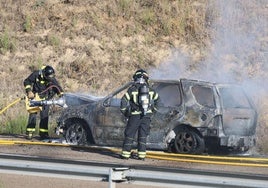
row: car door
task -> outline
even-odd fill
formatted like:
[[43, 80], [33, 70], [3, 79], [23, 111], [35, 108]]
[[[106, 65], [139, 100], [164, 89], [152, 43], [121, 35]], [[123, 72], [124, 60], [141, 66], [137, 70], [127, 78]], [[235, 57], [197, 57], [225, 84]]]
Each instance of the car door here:
[[218, 89], [220, 96], [222, 107], [223, 126], [223, 130], [226, 135], [230, 135], [249, 136], [254, 135], [255, 133], [257, 118], [257, 113], [255, 109], [251, 103], [249, 99], [244, 92], [243, 89], [237, 86], [225, 85], [220, 85], [219, 84]]
[[213, 83], [205, 82], [194, 80], [192, 80], [182, 79], [181, 82], [183, 90], [185, 103], [185, 108], [184, 115], [182, 121], [183, 122], [194, 127], [207, 127], [208, 125], [213, 123], [213, 119], [219, 112], [219, 107], [217, 106], [216, 99], [217, 92]]
[[96, 112], [97, 116], [96, 121], [96, 125], [94, 128], [95, 134], [98, 140], [98, 143], [101, 145], [122, 146], [123, 141], [124, 137], [124, 132], [127, 121], [127, 120], [123, 115], [120, 110], [120, 105], [122, 96], [127, 92], [127, 88], [132, 83], [127, 83], [105, 98], [103, 100], [99, 105]]
[[153, 146], [153, 144], [158, 144], [158, 146], [165, 142], [164, 141], [164, 140], [167, 133], [173, 127], [170, 127], [170, 123], [180, 118], [183, 110], [181, 91], [180, 85], [179, 82], [159, 81], [156, 81], [152, 82], [152, 88], [157, 92], [159, 96], [158, 109], [156, 113], [154, 115], [152, 119], [151, 126], [150, 134], [148, 138], [148, 142]]

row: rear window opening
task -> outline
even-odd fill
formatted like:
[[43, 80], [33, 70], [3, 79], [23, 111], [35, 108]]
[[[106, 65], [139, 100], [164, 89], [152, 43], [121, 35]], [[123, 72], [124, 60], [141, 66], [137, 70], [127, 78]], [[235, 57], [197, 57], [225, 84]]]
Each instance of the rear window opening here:
[[215, 108], [215, 103], [214, 96], [212, 88], [209, 87], [205, 87], [200, 85], [196, 85], [191, 88], [191, 89], [194, 96], [196, 100], [200, 105], [211, 108]]
[[182, 102], [181, 95], [181, 93], [178, 85], [174, 84], [160, 84], [156, 86], [155, 85], [155, 89], [158, 93], [160, 97], [161, 102], [164, 106], [168, 107], [171, 106], [180, 106]]
[[221, 87], [223, 88], [219, 88], [220, 95], [222, 100], [223, 107], [226, 108], [250, 108], [250, 105], [248, 101], [247, 97], [241, 88], [235, 87]]

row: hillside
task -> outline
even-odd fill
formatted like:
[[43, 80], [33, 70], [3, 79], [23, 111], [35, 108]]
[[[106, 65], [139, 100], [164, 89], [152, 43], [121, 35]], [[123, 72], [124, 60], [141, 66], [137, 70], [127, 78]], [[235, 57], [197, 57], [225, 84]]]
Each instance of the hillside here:
[[[268, 3], [263, 0], [232, 1], [224, 4], [221, 0], [216, 1], [204, 0], [197, 1], [191, 0], [163, 0], [159, 1], [147, 0], [106, 0], [102, 1], [84, 0], [19, 0], [15, 1], [4, 0], [0, 1], [0, 58], [1, 62], [0, 67], [1, 91], [0, 110], [19, 97], [24, 96], [23, 80], [32, 70], [40, 68], [44, 63], [55, 67], [57, 76], [62, 86], [66, 92], [79, 92], [103, 95], [129, 80], [136, 69], [143, 68], [147, 70], [153, 78], [168, 79], [176, 79], [184, 77], [207, 80], [215, 82], [235, 82], [243, 85], [253, 98], [259, 112], [260, 119], [258, 133], [260, 151], [268, 151], [268, 147], [262, 145], [268, 140], [265, 136], [268, 132], [267, 117], [268, 106], [267, 95], [268, 87], [263, 84], [263, 80], [267, 80], [267, 58], [268, 40], [267, 31]], [[13, 106], [0, 116], [2, 132], [13, 132], [12, 128], [20, 126], [18, 132], [24, 132], [23, 128], [27, 115], [22, 102]]]

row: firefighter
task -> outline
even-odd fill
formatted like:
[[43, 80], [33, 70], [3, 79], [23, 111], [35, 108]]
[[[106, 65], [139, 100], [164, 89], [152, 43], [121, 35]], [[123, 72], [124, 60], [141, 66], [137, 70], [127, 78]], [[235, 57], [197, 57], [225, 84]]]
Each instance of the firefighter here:
[[151, 118], [153, 114], [156, 110], [158, 99], [158, 95], [149, 85], [149, 79], [148, 74], [145, 70], [139, 69], [141, 70], [137, 70], [133, 76], [134, 84], [130, 86], [124, 96], [122, 97], [121, 102], [120, 110], [128, 120], [125, 130], [124, 135], [125, 136], [122, 149], [121, 158], [124, 159], [129, 159], [131, 155], [131, 151], [133, 142], [137, 132], [138, 138], [138, 144], [137, 148], [138, 152], [138, 160], [144, 160], [146, 156], [146, 141], [148, 134], [149, 136]]
[[[59, 84], [55, 77], [55, 72], [54, 68], [48, 65], [49, 66], [44, 66], [39, 70], [33, 71], [24, 81], [24, 85], [28, 100], [36, 99], [36, 97], [43, 100], [47, 100], [52, 99], [57, 93], [58, 97], [63, 95], [63, 90], [62, 88]], [[39, 132], [40, 138], [41, 140], [49, 138], [48, 131], [49, 110], [49, 106], [46, 105], [42, 106], [42, 107], [40, 112], [30, 112], [29, 110], [29, 115], [28, 122], [26, 130], [27, 139], [32, 139], [33, 135], [35, 131], [36, 123], [37, 113], [40, 113]]]

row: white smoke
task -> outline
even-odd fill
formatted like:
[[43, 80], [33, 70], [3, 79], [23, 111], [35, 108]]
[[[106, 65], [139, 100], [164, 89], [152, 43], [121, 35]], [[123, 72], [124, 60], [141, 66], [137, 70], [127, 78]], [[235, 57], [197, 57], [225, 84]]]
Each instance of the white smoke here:
[[226, 1], [218, 0], [216, 1], [212, 1], [209, 8], [217, 12], [217, 17], [211, 18], [215, 21], [211, 28], [213, 33], [215, 33], [209, 53], [205, 60], [194, 65], [190, 57], [188, 57], [178, 50], [174, 50], [171, 57], [160, 65], [159, 69], [150, 71], [152, 78], [163, 79], [177, 79], [182, 78], [199, 79], [213, 82], [238, 83], [242, 85], [250, 92], [262, 92], [267, 93], [268, 89], [268, 84], [262, 84], [268, 77], [267, 70], [268, 72], [268, 29], [267, 25], [268, 15], [268, 4], [267, 0], [230, 0]]
[[[150, 70], [150, 75], [153, 79], [168, 80], [177, 80], [180, 78], [184, 77], [188, 77], [188, 74], [191, 74], [191, 70], [189, 66], [190, 62], [191, 62], [190, 58], [181, 53], [177, 50], [175, 50], [172, 52], [172, 56], [163, 63], [156, 69]], [[186, 72], [189, 71], [188, 73]]]

